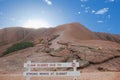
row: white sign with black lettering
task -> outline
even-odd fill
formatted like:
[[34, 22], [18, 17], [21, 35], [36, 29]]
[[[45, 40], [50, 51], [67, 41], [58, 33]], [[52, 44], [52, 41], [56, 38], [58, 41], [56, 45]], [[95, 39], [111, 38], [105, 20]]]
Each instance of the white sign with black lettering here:
[[79, 67], [79, 63], [73, 63], [70, 62], [66, 63], [26, 63], [25, 62], [24, 67], [37, 68], [44, 68], [57, 67]]
[[[28, 71], [24, 72], [24, 76], [26, 76], [26, 80], [30, 80], [30, 77], [35, 76], [74, 76], [74, 80], [77, 80], [76, 76], [79, 76], [81, 74], [79, 73], [81, 72], [77, 71], [77, 67], [79, 67], [79, 63], [77, 62], [75, 61], [77, 60], [73, 60], [73, 62], [59, 63], [33, 63], [30, 61], [28, 61], [28, 62], [24, 64], [24, 66], [27, 70]], [[58, 67], [72, 67], [73, 69], [73, 71], [42, 71], [36, 72], [32, 71], [32, 68], [57, 68]]]
[[50, 72], [46, 71], [42, 71], [40, 72], [26, 72], [25, 71], [24, 76], [79, 76], [80, 74], [80, 72], [78, 71], [48, 71]]

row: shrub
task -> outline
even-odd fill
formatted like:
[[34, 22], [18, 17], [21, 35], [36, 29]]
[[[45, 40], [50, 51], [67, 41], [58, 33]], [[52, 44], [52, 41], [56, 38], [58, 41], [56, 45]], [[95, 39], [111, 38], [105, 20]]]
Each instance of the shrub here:
[[3, 54], [4, 55], [8, 54], [12, 52], [13, 52], [24, 49], [29, 47], [33, 47], [35, 45], [31, 42], [22, 42], [14, 44], [6, 50]]

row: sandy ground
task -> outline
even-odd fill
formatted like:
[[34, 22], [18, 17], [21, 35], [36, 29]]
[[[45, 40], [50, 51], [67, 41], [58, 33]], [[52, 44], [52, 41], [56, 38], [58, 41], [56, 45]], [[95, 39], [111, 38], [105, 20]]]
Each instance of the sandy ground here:
[[[81, 73], [81, 74], [78, 78], [77, 80], [120, 80], [120, 72], [90, 72], [88, 73]], [[24, 76], [21, 74], [3, 74], [5, 75], [1, 74], [0, 76], [0, 80], [26, 80], [25, 76]], [[31, 80], [73, 80], [73, 77], [32, 77]]]

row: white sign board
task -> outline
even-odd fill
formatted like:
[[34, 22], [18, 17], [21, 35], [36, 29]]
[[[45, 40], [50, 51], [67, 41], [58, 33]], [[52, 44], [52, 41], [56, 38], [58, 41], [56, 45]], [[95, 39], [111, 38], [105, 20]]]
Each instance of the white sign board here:
[[67, 63], [26, 63], [25, 62], [24, 67], [37, 68], [44, 68], [57, 67], [79, 67], [79, 63], [75, 63], [71, 62], [73, 63], [69, 62]]
[[[33, 76], [74, 76], [74, 80], [77, 80], [76, 76], [79, 76], [81, 74], [79, 73], [81, 72], [77, 71], [77, 67], [79, 67], [79, 63], [77, 62], [75, 61], [77, 60], [73, 60], [73, 62], [61, 63], [33, 63], [30, 61], [28, 61], [28, 62], [24, 64], [24, 66], [27, 70], [28, 71], [24, 72], [24, 76], [26, 76], [26, 80], [30, 80], [30, 77]], [[72, 67], [73, 69], [73, 71], [48, 71], [50, 72], [46, 71], [42, 71], [38, 72], [31, 71], [31, 68], [52, 68], [53, 67]]]
[[80, 72], [78, 71], [48, 71], [50, 72], [46, 71], [42, 71], [40, 72], [26, 72], [25, 71], [24, 76], [79, 76], [80, 74]]

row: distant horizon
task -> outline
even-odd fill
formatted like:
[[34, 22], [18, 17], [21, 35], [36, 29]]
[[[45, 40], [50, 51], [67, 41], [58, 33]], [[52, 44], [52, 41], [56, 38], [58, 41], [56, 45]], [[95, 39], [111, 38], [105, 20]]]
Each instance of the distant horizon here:
[[[32, 28], [28, 28], [21, 26], [14, 26], [1, 28], [0, 29], [11, 28], [20, 28], [33, 29], [37, 30], [40, 29], [46, 29], [53, 28], [57, 27], [61, 25], [65, 25], [63, 24], [58, 25], [53, 27], [45, 28], [36, 28], [38, 29]], [[120, 35], [120, 34], [113, 33], [105, 32], [99, 32], [102, 33], [106, 33], [111, 34]], [[100, 33], [96, 31], [93, 31], [89, 29], [90, 31]], [[82, 24], [84, 27], [88, 29], [87, 27]], [[77, 22], [71, 22], [74, 23], [79, 23]], [[69, 24], [71, 23], [67, 23], [65, 24]], [[80, 22], [80, 24], [81, 24], [81, 23]]]

